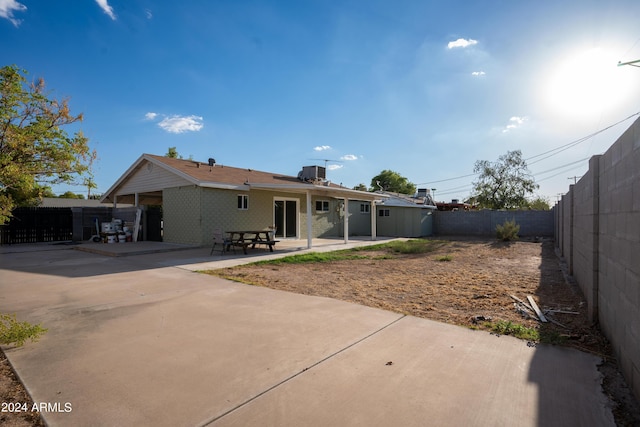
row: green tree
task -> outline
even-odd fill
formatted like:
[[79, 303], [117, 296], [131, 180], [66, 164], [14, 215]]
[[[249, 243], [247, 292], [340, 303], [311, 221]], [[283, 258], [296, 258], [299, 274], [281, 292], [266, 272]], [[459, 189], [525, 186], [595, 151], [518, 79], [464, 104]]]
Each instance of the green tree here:
[[529, 209], [536, 210], [550, 210], [550, 205], [549, 200], [545, 197], [541, 196], [537, 196], [529, 201], [528, 205]]
[[390, 170], [384, 170], [371, 180], [371, 191], [376, 191], [380, 190], [412, 195], [416, 193], [416, 185], [408, 181], [409, 180], [398, 173]]
[[72, 199], [84, 199], [84, 195], [82, 194], [73, 193], [72, 191], [66, 191], [66, 192], [60, 195], [59, 198]]
[[363, 183], [361, 183], [356, 186], [353, 187], [353, 190], [364, 191], [368, 191], [367, 186]]
[[532, 194], [539, 187], [528, 170], [526, 163], [522, 158], [521, 150], [515, 150], [499, 157], [496, 162], [490, 162], [486, 160], [480, 160], [475, 163], [474, 172], [480, 175], [474, 183], [473, 194], [480, 208], [499, 209], [511, 209], [526, 208], [530, 205], [527, 197]]
[[182, 156], [179, 155], [177, 151], [176, 147], [169, 147], [167, 152], [165, 155], [165, 157], [177, 159], [182, 159]]
[[87, 187], [87, 199], [92, 199], [92, 197], [91, 190], [94, 189], [98, 188], [97, 184], [95, 182], [92, 177], [88, 177], [83, 180], [83, 185]]
[[5, 66], [0, 69], [0, 225], [8, 221], [15, 206], [32, 204], [42, 197], [48, 184], [75, 183], [76, 178], [90, 173], [90, 167], [96, 156], [95, 151], [90, 150], [87, 139], [79, 130], [71, 138], [62, 127], [81, 121], [82, 115], [71, 115], [67, 99], [61, 100], [49, 99], [46, 93], [44, 79], [38, 79], [28, 85], [26, 78], [26, 71], [13, 66]]
[[47, 186], [43, 186], [41, 189], [40, 193], [40, 197], [45, 198], [43, 197], [54, 198], [58, 197], [56, 195], [51, 188], [52, 187]]

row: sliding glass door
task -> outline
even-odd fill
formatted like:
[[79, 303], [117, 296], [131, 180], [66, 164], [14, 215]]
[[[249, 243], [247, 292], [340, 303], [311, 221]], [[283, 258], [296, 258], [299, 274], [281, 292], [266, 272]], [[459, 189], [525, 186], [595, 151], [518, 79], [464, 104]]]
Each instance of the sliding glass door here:
[[297, 238], [298, 226], [298, 199], [275, 199], [274, 204], [274, 223], [277, 227], [276, 232], [276, 237], [285, 238]]

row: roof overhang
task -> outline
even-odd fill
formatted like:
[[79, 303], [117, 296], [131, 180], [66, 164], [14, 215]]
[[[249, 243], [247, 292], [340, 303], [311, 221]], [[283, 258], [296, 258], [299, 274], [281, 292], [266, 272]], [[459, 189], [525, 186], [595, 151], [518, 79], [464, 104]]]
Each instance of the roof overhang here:
[[297, 193], [309, 191], [314, 194], [321, 194], [330, 197], [352, 200], [373, 201], [377, 201], [388, 198], [389, 196], [380, 194], [329, 186], [304, 183], [296, 184], [270, 184], [248, 183], [247, 186], [251, 189], [270, 191], [277, 191]]

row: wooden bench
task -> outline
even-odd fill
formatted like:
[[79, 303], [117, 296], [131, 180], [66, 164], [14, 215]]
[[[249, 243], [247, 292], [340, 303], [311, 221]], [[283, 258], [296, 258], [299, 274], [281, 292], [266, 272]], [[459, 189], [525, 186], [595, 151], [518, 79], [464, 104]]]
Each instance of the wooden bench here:
[[273, 246], [276, 246], [274, 245], [280, 241], [278, 240], [254, 240], [252, 244], [252, 248], [255, 248], [256, 245], [264, 245], [269, 247], [270, 252], [273, 252]]

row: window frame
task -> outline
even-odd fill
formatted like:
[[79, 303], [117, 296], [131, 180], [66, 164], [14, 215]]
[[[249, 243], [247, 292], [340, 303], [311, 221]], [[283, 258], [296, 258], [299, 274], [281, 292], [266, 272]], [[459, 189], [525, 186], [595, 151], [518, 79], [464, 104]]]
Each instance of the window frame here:
[[247, 210], [249, 209], [248, 196], [247, 194], [238, 194], [237, 197], [237, 209], [240, 210]]
[[[330, 204], [328, 200], [316, 200], [315, 203], [315, 211], [318, 213], [326, 213], [330, 211]], [[319, 203], [320, 205], [320, 209], [318, 209]], [[326, 208], [326, 209], [323, 208], [327, 207]]]

